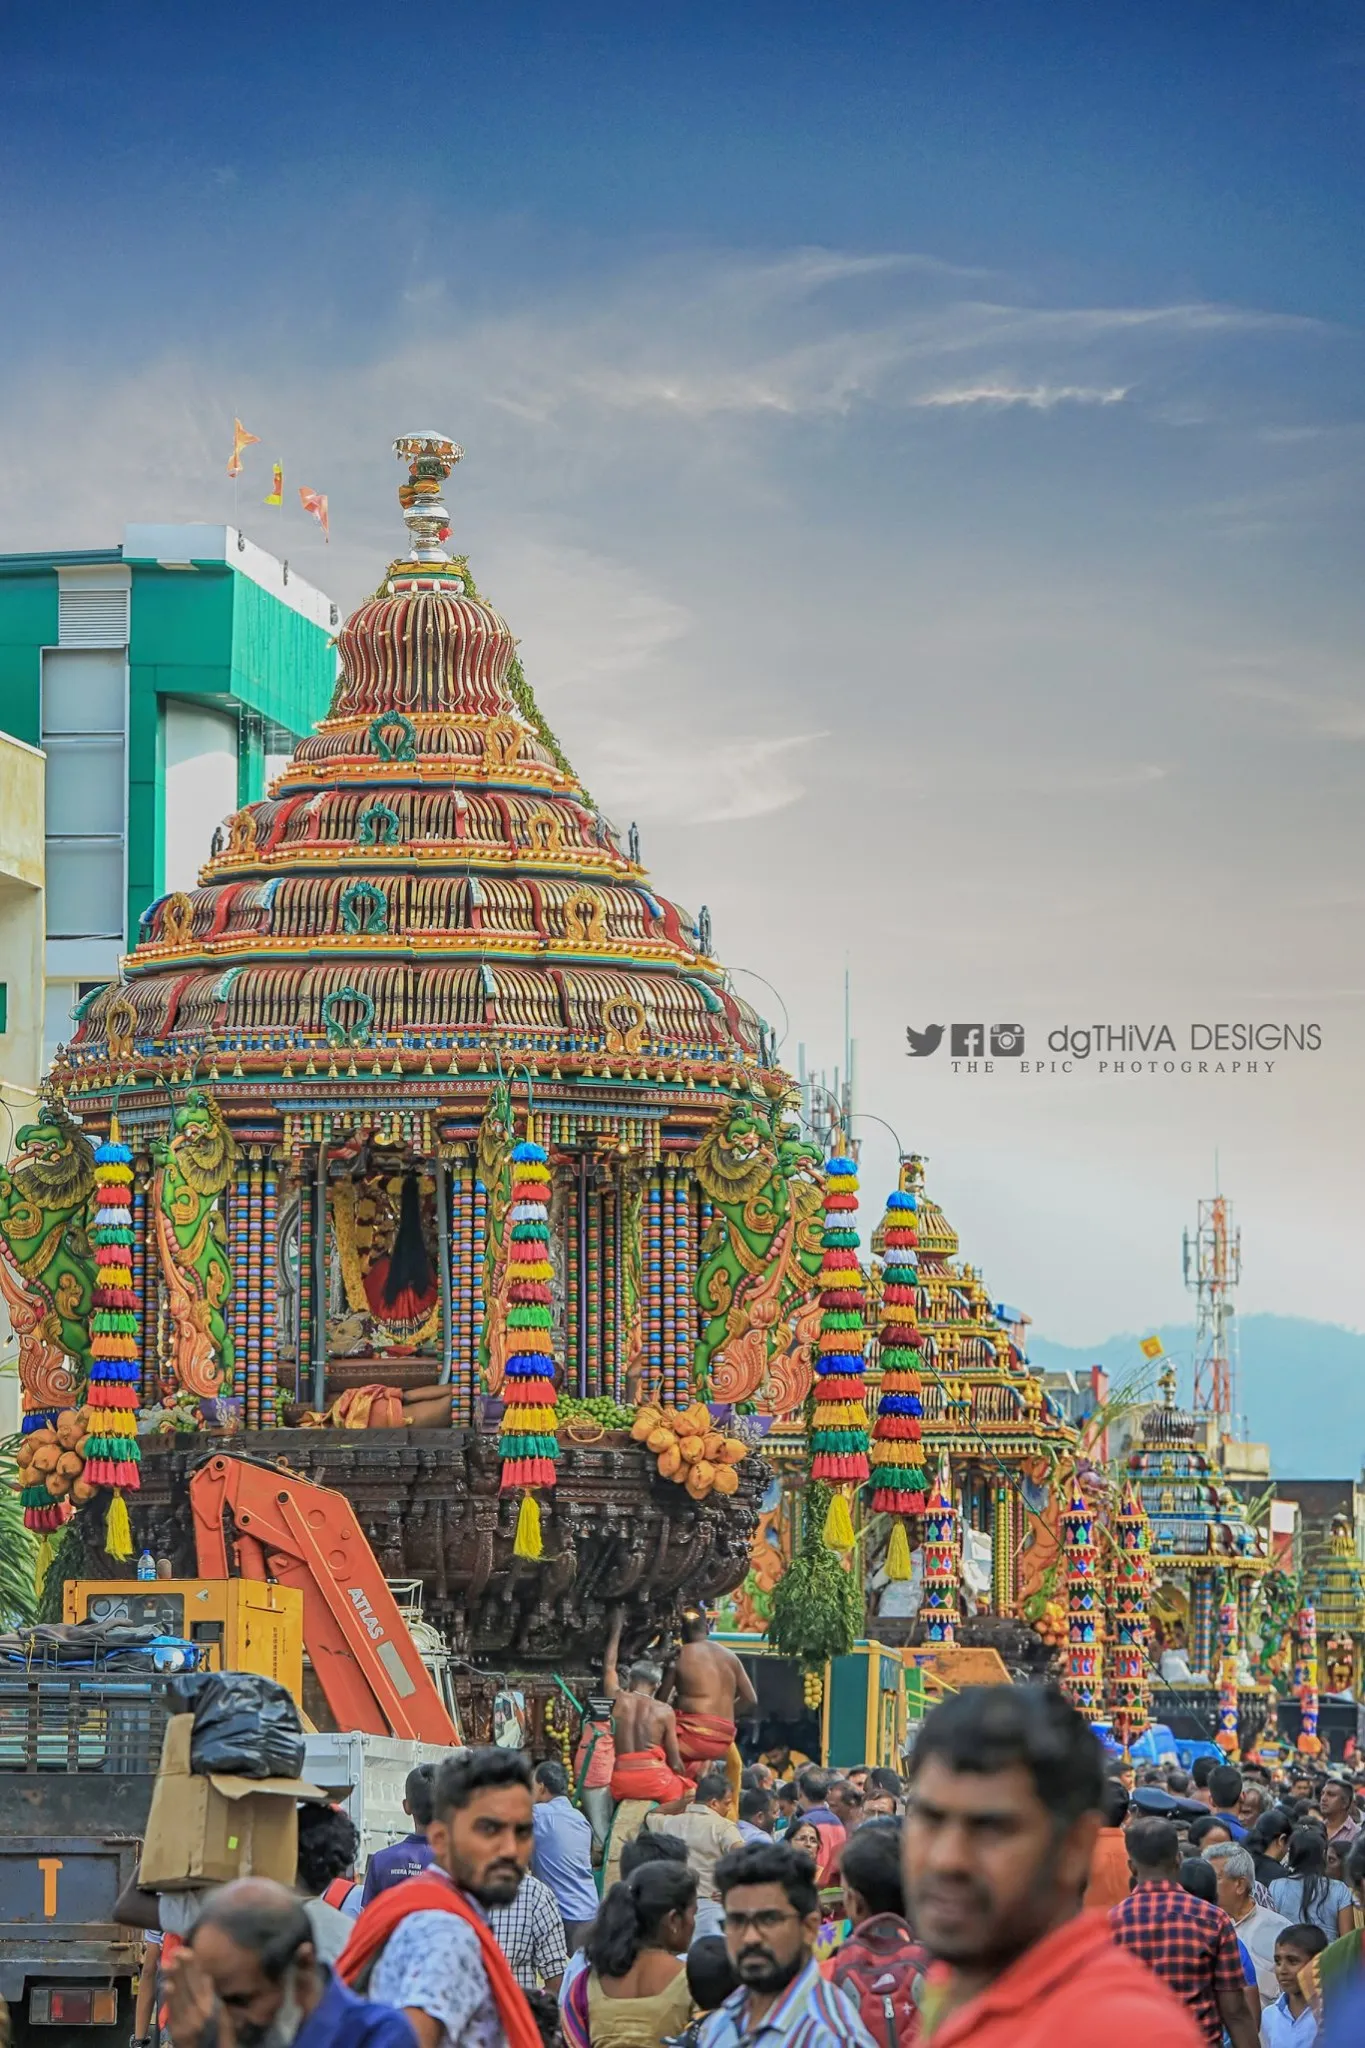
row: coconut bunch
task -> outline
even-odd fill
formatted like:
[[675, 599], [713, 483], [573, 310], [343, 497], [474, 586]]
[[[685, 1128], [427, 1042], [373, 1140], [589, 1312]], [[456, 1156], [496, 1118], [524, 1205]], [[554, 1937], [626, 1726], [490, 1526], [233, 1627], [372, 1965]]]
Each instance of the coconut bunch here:
[[24, 1525], [38, 1535], [50, 1535], [70, 1518], [73, 1506], [91, 1500], [98, 1489], [85, 1478], [86, 1451], [92, 1425], [90, 1409], [59, 1411], [54, 1422], [23, 1437], [15, 1452]]
[[631, 1426], [631, 1436], [657, 1455], [660, 1475], [684, 1486], [691, 1497], [700, 1500], [714, 1491], [726, 1495], [736, 1493], [739, 1484], [736, 1468], [747, 1454], [748, 1446], [740, 1439], [727, 1437], [715, 1428], [708, 1406], [700, 1401], [683, 1410], [650, 1405], [640, 1407]]
[[1066, 1605], [1059, 1599], [1053, 1598], [1046, 1601], [1033, 1627], [1044, 1643], [1056, 1652], [1066, 1648], [1068, 1641], [1068, 1625]]

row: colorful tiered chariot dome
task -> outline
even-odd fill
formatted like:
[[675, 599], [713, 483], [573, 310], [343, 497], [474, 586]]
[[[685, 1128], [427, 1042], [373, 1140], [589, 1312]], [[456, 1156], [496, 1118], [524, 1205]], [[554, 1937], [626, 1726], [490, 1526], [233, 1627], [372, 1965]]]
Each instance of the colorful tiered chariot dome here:
[[[396, 1424], [472, 1431], [471, 1459], [499, 1418], [503, 1501], [480, 1505], [477, 1542], [501, 1552], [528, 1494], [550, 1506], [566, 1416], [587, 1436], [625, 1419], [615, 1405], [646, 1398], [686, 1410], [695, 1392], [786, 1378], [802, 1398], [793, 1318], [808, 1302], [816, 1157], [783, 1122], [789, 1081], [775, 1064], [765, 1024], [733, 990], [713, 951], [708, 918], [665, 897], [572, 771], [524, 680], [513, 632], [450, 551], [444, 485], [462, 452], [442, 434], [400, 439], [408, 548], [338, 633], [339, 674], [329, 713], [267, 792], [224, 821], [197, 886], [149, 905], [118, 979], [88, 1000], [52, 1075], [50, 1109], [24, 1140], [18, 1172], [43, 1181], [43, 1229], [95, 1213], [90, 1147], [118, 1128], [120, 1189], [119, 1302], [109, 1311], [123, 1458], [107, 1457], [98, 1473], [137, 1511], [137, 1444], [155, 1454], [160, 1433]], [[45, 1289], [33, 1246], [7, 1228], [0, 1186], [1, 1265], [46, 1337], [45, 1370], [88, 1369], [97, 1259], [88, 1243], [61, 1289]], [[688, 1594], [699, 1598], [741, 1560], [749, 1523], [719, 1454], [653, 1493], [681, 1527], [701, 1514]], [[74, 1382], [34, 1389], [33, 1414], [52, 1426]], [[558, 1539], [572, 1531], [573, 1489], [566, 1487]], [[727, 1494], [724, 1535], [705, 1519]]]
[[1129, 1479], [1147, 1517], [1150, 1541], [1150, 1642], [1161, 1677], [1175, 1691], [1216, 1692], [1217, 1741], [1230, 1752], [1247, 1743], [1265, 1723], [1269, 1690], [1252, 1670], [1251, 1648], [1259, 1642], [1260, 1584], [1272, 1568], [1263, 1533], [1248, 1520], [1243, 1503], [1200, 1440], [1196, 1417], [1176, 1405], [1174, 1369], [1168, 1367], [1161, 1378], [1162, 1400], [1145, 1413], [1139, 1445], [1129, 1454]]

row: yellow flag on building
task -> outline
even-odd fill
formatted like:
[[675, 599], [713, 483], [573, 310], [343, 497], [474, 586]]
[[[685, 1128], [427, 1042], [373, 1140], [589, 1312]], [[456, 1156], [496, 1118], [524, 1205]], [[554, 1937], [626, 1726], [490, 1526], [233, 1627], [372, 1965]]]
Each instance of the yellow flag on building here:
[[263, 501], [266, 505], [278, 508], [282, 506], [283, 498], [283, 470], [281, 464], [275, 463], [273, 467], [271, 489]]
[[1151, 1361], [1163, 1356], [1164, 1346], [1159, 1336], [1153, 1334], [1140, 1341], [1140, 1349], [1144, 1357]]
[[234, 419], [233, 451], [226, 469], [228, 476], [235, 479], [242, 473], [242, 453], [247, 446], [257, 444], [260, 438], [246, 430], [239, 419]]

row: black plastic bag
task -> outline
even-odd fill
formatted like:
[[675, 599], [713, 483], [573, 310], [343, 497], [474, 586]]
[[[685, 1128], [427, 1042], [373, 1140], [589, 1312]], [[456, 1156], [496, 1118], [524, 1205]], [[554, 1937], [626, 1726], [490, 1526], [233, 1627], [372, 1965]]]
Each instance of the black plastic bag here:
[[195, 1716], [191, 1742], [191, 1772], [198, 1775], [221, 1774], [257, 1778], [275, 1777], [298, 1778], [302, 1773], [305, 1751], [303, 1730], [296, 1704], [286, 1689], [274, 1681], [251, 1672], [189, 1673], [173, 1681], [168, 1691], [171, 1711]]

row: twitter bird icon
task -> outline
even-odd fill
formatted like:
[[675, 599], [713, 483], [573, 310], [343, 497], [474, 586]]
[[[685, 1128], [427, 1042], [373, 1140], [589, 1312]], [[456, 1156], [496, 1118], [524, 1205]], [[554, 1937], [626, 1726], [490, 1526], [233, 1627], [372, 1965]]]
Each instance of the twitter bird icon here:
[[918, 1058], [929, 1056], [938, 1049], [944, 1034], [944, 1027], [939, 1024], [932, 1024], [920, 1033], [909, 1027], [905, 1028], [909, 1057]]

